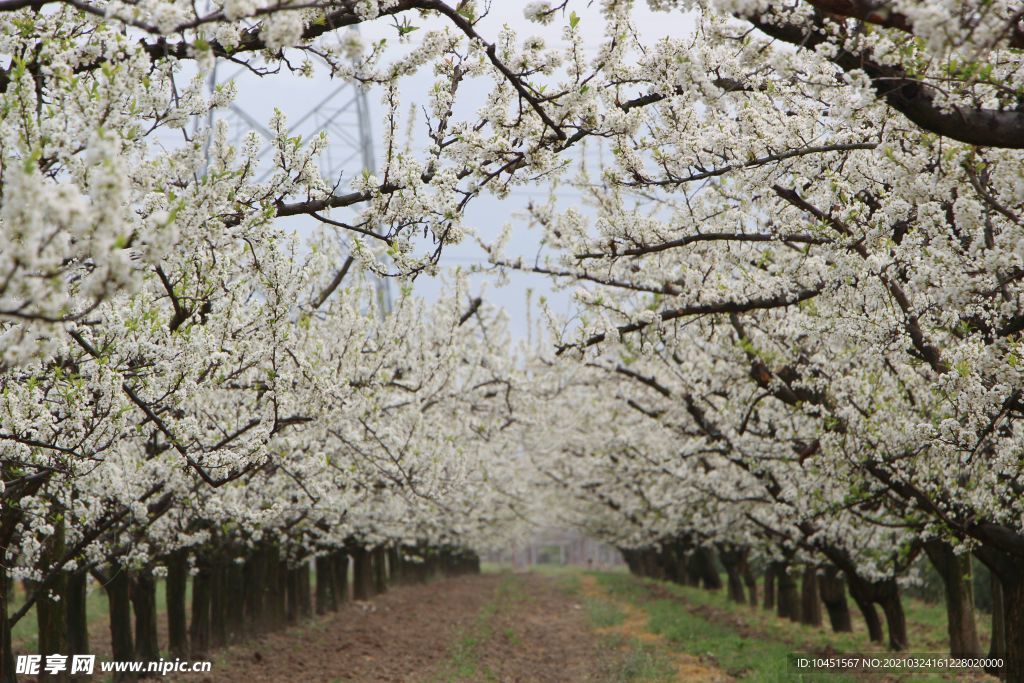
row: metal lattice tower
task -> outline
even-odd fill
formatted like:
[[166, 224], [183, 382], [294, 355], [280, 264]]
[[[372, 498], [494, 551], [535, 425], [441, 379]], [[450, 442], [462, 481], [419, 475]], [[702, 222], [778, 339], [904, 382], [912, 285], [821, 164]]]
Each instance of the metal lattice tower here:
[[[357, 83], [323, 78], [311, 79], [282, 75], [271, 78], [259, 78], [249, 69], [227, 61], [218, 61], [211, 73], [209, 87], [211, 92], [218, 86], [233, 81], [237, 84], [238, 99], [227, 108], [211, 114], [210, 125], [216, 118], [228, 122], [232, 143], [237, 146], [250, 131], [256, 132], [263, 140], [259, 155], [264, 181], [271, 173], [274, 133], [266, 127], [275, 109], [280, 109], [286, 116], [290, 136], [300, 135], [303, 140], [310, 140], [322, 133], [327, 134], [328, 144], [321, 157], [321, 176], [330, 184], [347, 182], [365, 172], [376, 173], [375, 153], [367, 94]], [[376, 278], [378, 304], [382, 313], [388, 313], [392, 307], [388, 278]]]

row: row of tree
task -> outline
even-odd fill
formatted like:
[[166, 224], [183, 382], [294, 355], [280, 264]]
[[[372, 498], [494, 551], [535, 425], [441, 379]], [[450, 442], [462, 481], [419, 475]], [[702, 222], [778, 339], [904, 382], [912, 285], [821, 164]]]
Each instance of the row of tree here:
[[[841, 576], [878, 640], [883, 610], [893, 648], [908, 645], [898, 589], [923, 551], [945, 579], [953, 649], [972, 652], [964, 574], [972, 554], [991, 570], [1008, 680], [1024, 681], [1024, 487], [1021, 335], [1024, 330], [1023, 24], [1014, 2], [660, 0], [649, 4], [681, 29], [668, 38], [643, 35], [632, 3], [530, 2], [523, 18], [474, 0], [350, 0], [288, 4], [252, 2], [9, 0], [0, 4], [0, 540], [7, 578], [34, 581], [33, 605], [51, 602], [74, 573], [164, 572], [180, 551], [199, 573], [211, 547], [244, 564], [267, 543], [292, 567], [350, 546], [482, 546], [514, 536], [526, 517], [569, 521], [621, 547], [698, 555], [715, 546], [743, 581], [743, 563], [822, 567]], [[567, 322], [545, 311], [549, 335], [520, 358], [511, 353], [505, 323], [455, 280], [433, 308], [411, 298], [407, 279], [392, 312], [382, 317], [366, 272], [407, 278], [434, 273], [442, 250], [473, 232], [464, 213], [475, 198], [541, 182], [557, 192], [528, 208], [543, 247], [532, 261], [504, 253], [507, 236], [486, 246], [494, 270], [538, 273], [574, 289], [576, 315]], [[209, 123], [234, 97], [234, 86], [206, 89], [217, 60], [239, 64], [268, 79], [322, 72], [379, 90], [383, 111], [381, 171], [352, 178], [321, 178], [317, 161], [326, 140], [290, 136], [283, 115], [271, 120], [273, 168], [261, 167], [257, 136], [233, 146], [227, 125]], [[317, 228], [305, 243], [281, 227], [285, 219]], [[429, 80], [420, 109], [404, 116], [420, 78]], [[556, 200], [568, 184], [587, 201], [568, 209]], [[27, 612], [5, 608], [2, 635]], [[373, 40], [342, 32], [357, 25]]]

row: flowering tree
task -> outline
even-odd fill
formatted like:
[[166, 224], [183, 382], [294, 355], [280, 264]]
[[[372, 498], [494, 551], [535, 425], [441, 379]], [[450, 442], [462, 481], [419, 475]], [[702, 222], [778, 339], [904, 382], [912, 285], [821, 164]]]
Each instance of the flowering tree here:
[[[132, 601], [152, 647], [152, 575], [167, 572], [174, 647], [183, 648], [184, 573], [195, 573], [193, 649], [201, 652], [241, 622], [210, 586], [241, 584], [245, 609], [264, 628], [308, 607], [308, 559], [316, 556], [324, 600], [339, 596], [351, 553], [362, 595], [388, 546], [392, 564], [516, 533], [520, 516], [551, 510], [629, 549], [661, 546], [660, 562], [716, 548], [737, 582], [750, 558], [840, 568], [877, 639], [881, 604], [894, 648], [906, 645], [895, 581], [924, 550], [946, 578], [951, 616], [970, 608], [957, 598], [967, 552], [980, 557], [998, 579], [1009, 679], [1024, 680], [1024, 589], [1020, 451], [1021, 215], [1021, 13], [1005, 0], [962, 3], [854, 0], [651, 2], [673, 21], [696, 21], [691, 36], [649, 41], [634, 27], [631, 3], [606, 3], [583, 19], [570, 2], [527, 4], [526, 20], [563, 29], [557, 44], [493, 23], [496, 7], [472, 1], [398, 0], [298, 4], [0, 0], [0, 546], [5, 554], [4, 596], [12, 577], [33, 580], [42, 648], [61, 652], [88, 572], [106, 577], [113, 614]], [[588, 207], [530, 206], [545, 249], [534, 263], [505, 256], [501, 241], [487, 247], [495, 268], [537, 271], [576, 289], [580, 323], [552, 333], [556, 346], [518, 365], [500, 320], [456, 282], [433, 309], [404, 293], [391, 315], [379, 314], [364, 276], [433, 274], [441, 250], [474, 232], [464, 213], [473, 198], [536, 182], [573, 184], [590, 197]], [[217, 60], [234, 62], [267, 79], [322, 71], [378, 91], [385, 111], [381, 171], [352, 178], [321, 178], [317, 161], [325, 139], [300, 140], [276, 114], [271, 168], [260, 166], [255, 136], [239, 145], [209, 116], [234, 98], [233, 85], [207, 92], [206, 78]], [[433, 80], [428, 106], [407, 122], [402, 86], [425, 70]], [[0, 668], [11, 679], [11, 611], [0, 612]], [[359, 25], [391, 27], [397, 51], [346, 32]], [[976, 637], [950, 620], [954, 651], [977, 651]], [[306, 245], [283, 229], [284, 218], [317, 227]], [[122, 619], [113, 621], [119, 655], [133, 649]], [[598, 163], [573, 163], [589, 144], [605, 150]]]

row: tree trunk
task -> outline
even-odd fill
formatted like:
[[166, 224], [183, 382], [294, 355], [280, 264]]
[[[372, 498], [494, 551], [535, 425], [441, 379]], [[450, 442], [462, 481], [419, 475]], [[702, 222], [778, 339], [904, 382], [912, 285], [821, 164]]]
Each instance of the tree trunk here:
[[265, 590], [266, 600], [265, 609], [267, 626], [269, 630], [278, 630], [286, 624], [286, 592], [284, 572], [284, 564], [281, 560], [279, 548], [275, 545], [269, 545], [266, 550], [266, 577]]
[[743, 573], [743, 580], [747, 590], [749, 605], [752, 607], [757, 607], [758, 601], [757, 585], [755, 576], [748, 562], [744, 564]]
[[160, 652], [157, 631], [156, 583], [151, 573], [145, 569], [134, 575], [131, 579], [131, 599], [135, 616], [135, 660], [155, 661], [160, 659]]
[[[62, 519], [54, 523], [54, 533], [46, 540], [40, 562], [42, 566], [59, 573], [48, 588], [40, 590], [35, 604], [38, 630], [37, 646], [39, 654], [44, 656], [52, 654], [68, 655], [66, 608], [67, 578], [63, 571], [60, 571], [60, 561], [65, 553], [65, 527]], [[49, 675], [41, 668], [38, 680], [46, 683], [70, 680], [69, 667], [64, 671]]]
[[319, 616], [325, 614], [328, 610], [335, 611], [338, 609], [337, 600], [333, 590], [333, 571], [331, 565], [331, 560], [329, 556], [317, 556], [315, 559], [316, 573], [316, 612]]
[[931, 562], [943, 580], [947, 618], [947, 627], [950, 643], [950, 654], [954, 657], [979, 657], [982, 651], [976, 628], [970, 554], [957, 555], [949, 544], [939, 541], [929, 541], [924, 543], [924, 549]]
[[227, 566], [226, 573], [226, 591], [228, 596], [225, 613], [226, 628], [229, 642], [235, 643], [241, 641], [245, 635], [245, 606], [246, 602], [245, 593], [245, 574], [244, 563], [230, 561]]
[[15, 666], [11, 635], [11, 626], [9, 618], [9, 603], [13, 595], [13, 584], [8, 575], [5, 567], [0, 563], [0, 683], [16, 683]]
[[311, 575], [309, 561], [304, 559], [298, 569], [299, 577], [298, 610], [301, 618], [307, 618], [312, 617]]
[[719, 548], [719, 557], [727, 572], [727, 590], [729, 599], [733, 602], [744, 604], [746, 600], [742, 578], [742, 571], [745, 564], [745, 555], [746, 551], [724, 546]]
[[228, 631], [228, 617], [227, 566], [219, 560], [211, 567], [210, 582], [211, 597], [210, 602], [210, 642], [211, 648], [218, 648], [226, 646], [229, 640]]
[[822, 626], [822, 613], [818, 589], [817, 568], [813, 566], [806, 566], [802, 575], [801, 596], [801, 605], [800, 620], [803, 624], [815, 626]]
[[184, 552], [179, 550], [171, 554], [167, 560], [167, 572], [165, 584], [165, 592], [167, 615], [169, 655], [173, 658], [180, 658], [184, 659], [188, 657], [188, 641], [186, 607], [186, 595], [188, 571], [187, 558]]
[[267, 580], [266, 553], [262, 547], [257, 546], [250, 555], [245, 564], [245, 615], [247, 628], [254, 634], [260, 634], [267, 631], [267, 609], [266, 604]]
[[776, 565], [774, 562], [767, 564], [765, 571], [764, 586], [764, 595], [763, 608], [766, 610], [773, 610], [775, 607], [776, 581], [776, 574], [777, 570]]
[[341, 549], [332, 554], [330, 567], [332, 572], [334, 593], [339, 606], [349, 600], [348, 589], [349, 559], [347, 550]]
[[692, 555], [694, 566], [704, 588], [710, 590], [718, 590], [722, 588], [722, 582], [716, 566], [716, 555], [713, 548], [706, 546], [701, 546], [696, 549]]
[[[988, 655], [989, 659], [1006, 657], [1005, 622], [1005, 607], [1001, 582], [996, 574], [992, 571], [991, 576], [992, 608], [992, 623], [990, 645]], [[988, 673], [997, 673], [992, 670]]]
[[387, 591], [387, 565], [386, 552], [384, 546], [379, 546], [372, 551], [374, 589], [377, 594], [381, 594]]
[[88, 590], [88, 574], [83, 570], [78, 570], [68, 576], [67, 581], [67, 588], [65, 596], [66, 602], [67, 630], [68, 654], [90, 654], [86, 603]]
[[790, 574], [786, 565], [781, 565], [776, 567], [777, 594], [777, 613], [779, 617], [795, 621], [799, 621], [801, 617], [801, 608], [797, 580]]
[[210, 613], [211, 609], [210, 580], [210, 570], [206, 567], [200, 567], [199, 571], [193, 576], [192, 589], [192, 609], [190, 631], [190, 650], [192, 658], [203, 659], [208, 655], [210, 648]]
[[288, 625], [293, 625], [297, 623], [299, 619], [299, 603], [300, 581], [299, 572], [297, 568], [286, 568], [286, 616]]
[[904, 613], [895, 580], [891, 580], [892, 588], [884, 593], [879, 602], [885, 615], [889, 637], [889, 646], [891, 650], [898, 651], [906, 650], [908, 643], [907, 627]]
[[398, 546], [390, 546], [387, 551], [389, 575], [389, 579], [392, 584], [396, 585], [402, 581], [400, 553]]
[[353, 599], [359, 601], [366, 601], [372, 596], [372, 571], [370, 553], [362, 546], [355, 546], [351, 552], [353, 559], [354, 570], [353, 583]]
[[829, 565], [819, 577], [819, 593], [828, 613], [833, 632], [852, 632], [852, 621], [846, 597], [845, 580], [839, 575], [837, 567]]
[[1002, 654], [1005, 664], [1003, 672], [1004, 679], [1009, 683], [1024, 683], [1024, 572], [1016, 571], [1013, 576], [1006, 574], [1000, 577], [1002, 588], [1004, 650]]
[[[125, 661], [134, 659], [134, 647], [132, 634], [130, 590], [130, 580], [126, 569], [114, 565], [111, 570], [111, 575], [106, 584], [109, 609], [111, 641], [111, 660]], [[113, 676], [114, 683], [125, 683], [137, 680], [136, 674], [131, 672], [115, 672]]]

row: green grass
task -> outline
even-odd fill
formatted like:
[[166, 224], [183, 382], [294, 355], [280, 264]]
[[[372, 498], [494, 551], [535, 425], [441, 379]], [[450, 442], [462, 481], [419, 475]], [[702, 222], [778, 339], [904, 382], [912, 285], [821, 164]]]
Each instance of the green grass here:
[[603, 639], [602, 646], [608, 649], [623, 652], [622, 656], [616, 659], [605, 673], [608, 683], [670, 683], [675, 680], [675, 671], [670, 661], [656, 648], [646, 645], [635, 639], [629, 639], [616, 635], [610, 635]]
[[[669, 642], [674, 650], [702, 657], [741, 681], [764, 682], [801, 680], [837, 683], [858, 679], [840, 674], [798, 675], [790, 670], [789, 657], [797, 653], [827, 650], [843, 653], [882, 653], [883, 646], [869, 642], [863, 624], [858, 625], [853, 633], [834, 634], [827, 628], [807, 626], [780, 619], [770, 612], [729, 602], [723, 590], [716, 592], [661, 582], [645, 581], [624, 574], [594, 573], [600, 585], [609, 595], [642, 608], [648, 614], [650, 631], [659, 634]], [[913, 650], [917, 652], [943, 652], [946, 647], [944, 608], [906, 599], [905, 604]], [[951, 678], [938, 674], [913, 674], [913, 681], [943, 681]]]

